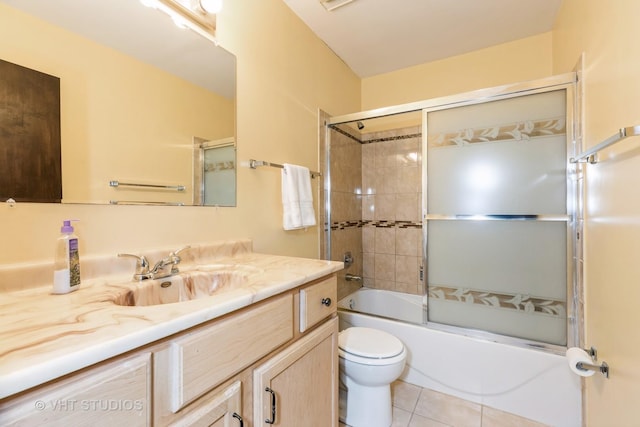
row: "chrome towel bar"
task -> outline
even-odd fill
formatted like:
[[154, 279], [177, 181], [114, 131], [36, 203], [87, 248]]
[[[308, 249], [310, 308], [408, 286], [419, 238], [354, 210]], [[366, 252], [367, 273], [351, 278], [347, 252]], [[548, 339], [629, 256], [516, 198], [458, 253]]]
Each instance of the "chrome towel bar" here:
[[[258, 167], [262, 166], [266, 166], [278, 168], [283, 168], [285, 167], [281, 164], [273, 163], [265, 161], [260, 161], [252, 159], [250, 159], [249, 164], [250, 168], [255, 169]], [[310, 174], [312, 178], [321, 177], [323, 173], [315, 171], [310, 171]]]
[[180, 191], [185, 191], [185, 185], [163, 185], [153, 184], [131, 183], [121, 182], [117, 180], [109, 180], [109, 186], [114, 187], [127, 186], [145, 188], [150, 188], [171, 190]]
[[589, 162], [590, 164], [594, 164], [598, 162], [597, 153], [602, 150], [628, 137], [636, 136], [640, 135], [640, 125], [630, 127], [620, 128], [618, 132], [597, 145], [576, 157], [570, 159], [570, 163], [574, 164], [577, 163], [584, 163]]
[[139, 205], [162, 206], [183, 206], [186, 205], [182, 202], [161, 202], [139, 201], [126, 201], [110, 200], [108, 204], [117, 205]]

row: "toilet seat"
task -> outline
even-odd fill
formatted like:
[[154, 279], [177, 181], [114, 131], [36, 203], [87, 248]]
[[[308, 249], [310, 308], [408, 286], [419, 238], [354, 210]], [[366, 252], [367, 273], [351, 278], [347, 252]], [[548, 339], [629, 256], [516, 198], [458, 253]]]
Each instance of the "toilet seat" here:
[[383, 331], [375, 329], [363, 327], [350, 327], [339, 333], [338, 345], [339, 349], [339, 356], [345, 359], [358, 363], [372, 365], [384, 365], [396, 363], [404, 358], [406, 355], [405, 347], [399, 339], [392, 335]]

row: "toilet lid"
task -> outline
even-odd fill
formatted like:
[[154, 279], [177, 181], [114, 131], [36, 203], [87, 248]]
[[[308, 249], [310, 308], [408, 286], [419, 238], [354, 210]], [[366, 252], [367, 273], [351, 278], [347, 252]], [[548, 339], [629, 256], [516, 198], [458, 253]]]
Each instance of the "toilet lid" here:
[[348, 353], [358, 356], [369, 358], [389, 358], [400, 354], [403, 350], [404, 346], [400, 340], [391, 334], [375, 329], [363, 327], [350, 327], [339, 333], [339, 348]]

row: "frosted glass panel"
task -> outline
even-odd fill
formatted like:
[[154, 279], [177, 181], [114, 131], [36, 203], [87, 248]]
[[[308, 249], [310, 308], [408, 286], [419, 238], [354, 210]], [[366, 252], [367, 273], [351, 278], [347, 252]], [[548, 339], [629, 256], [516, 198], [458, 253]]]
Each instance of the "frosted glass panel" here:
[[235, 206], [236, 202], [235, 197], [236, 192], [235, 151], [235, 146], [231, 145], [227, 146], [206, 148], [204, 151], [204, 205], [213, 206]]
[[427, 165], [429, 184], [426, 203], [431, 214], [562, 214], [566, 212], [566, 147], [565, 90], [551, 92], [433, 112], [428, 114], [428, 142]]
[[[515, 220], [473, 220], [454, 218], [458, 215], [552, 215], [557, 218], [567, 218], [567, 173], [566, 90], [535, 94], [427, 113], [427, 255], [428, 321], [436, 322], [560, 345], [566, 345], [568, 260], [567, 221]], [[435, 219], [439, 214], [451, 219]]]
[[522, 294], [551, 299], [566, 300], [566, 283], [567, 271], [566, 248], [566, 222], [506, 221], [429, 221], [427, 229], [429, 238], [427, 250], [429, 262], [428, 278], [430, 286], [443, 286], [484, 290], [501, 293]]
[[537, 313], [504, 309], [505, 310], [495, 310], [486, 305], [474, 304], [462, 304], [448, 300], [429, 298], [429, 305], [428, 314], [430, 318], [435, 317], [441, 323], [471, 329], [481, 330], [524, 339], [559, 345], [566, 345], [566, 317], [542, 315]]
[[[429, 291], [428, 310], [429, 320], [440, 323], [485, 330], [491, 332], [563, 345], [566, 341], [567, 262], [566, 251], [567, 230], [565, 222], [510, 221], [432, 221], [428, 222], [427, 231], [428, 287]], [[553, 330], [547, 328], [551, 325], [555, 325]]]

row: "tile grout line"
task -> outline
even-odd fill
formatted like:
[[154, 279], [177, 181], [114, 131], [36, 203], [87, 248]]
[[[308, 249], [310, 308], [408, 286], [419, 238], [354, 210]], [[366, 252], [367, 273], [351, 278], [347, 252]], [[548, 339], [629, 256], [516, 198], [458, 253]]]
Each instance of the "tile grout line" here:
[[410, 426], [413, 420], [418, 403], [420, 400], [420, 398], [425, 388], [421, 387], [411, 411], [411, 415], [409, 418], [409, 422], [407, 426], [407, 427], [411, 427]]

